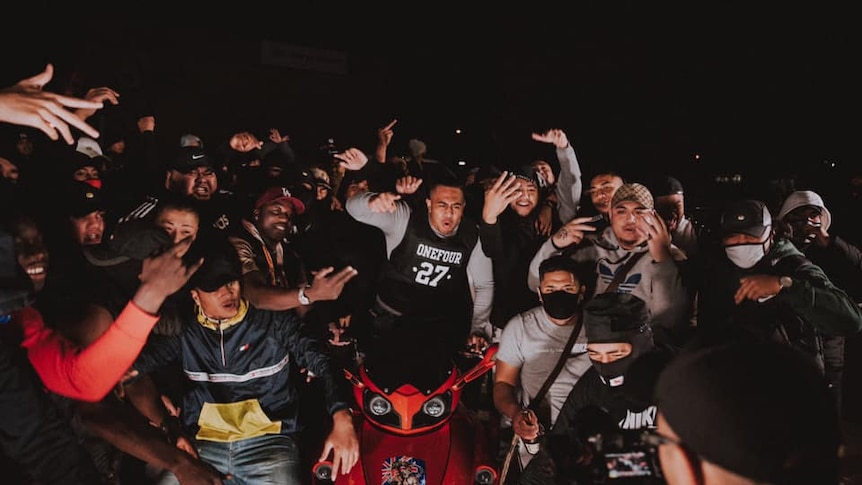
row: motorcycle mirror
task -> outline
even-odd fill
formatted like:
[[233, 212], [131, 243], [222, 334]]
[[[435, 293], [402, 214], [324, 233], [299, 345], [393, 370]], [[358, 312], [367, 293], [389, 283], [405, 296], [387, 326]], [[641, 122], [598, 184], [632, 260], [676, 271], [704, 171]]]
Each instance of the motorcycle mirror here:
[[346, 369], [342, 369], [346, 378], [353, 386], [361, 389], [365, 387], [365, 384], [361, 382], [361, 380], [355, 375]]
[[494, 343], [487, 348], [481, 361], [475, 366], [467, 372], [460, 376], [455, 382], [452, 387], [453, 390], [458, 390], [468, 383], [482, 376], [495, 366], [496, 362], [495, 358], [499, 347], [499, 344]]

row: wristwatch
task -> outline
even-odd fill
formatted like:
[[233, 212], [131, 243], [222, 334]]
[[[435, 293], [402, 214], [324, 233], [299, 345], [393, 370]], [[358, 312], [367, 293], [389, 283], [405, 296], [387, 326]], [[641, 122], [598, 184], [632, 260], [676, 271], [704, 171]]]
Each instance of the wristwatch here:
[[310, 299], [306, 296], [305, 291], [305, 287], [300, 287], [298, 291], [298, 301], [299, 301], [301, 305], [305, 306], [306, 305], [310, 305], [311, 303]]
[[779, 279], [780, 290], [779, 291], [785, 288], [788, 288], [792, 286], [793, 282], [792, 278], [788, 276], [781, 276]]

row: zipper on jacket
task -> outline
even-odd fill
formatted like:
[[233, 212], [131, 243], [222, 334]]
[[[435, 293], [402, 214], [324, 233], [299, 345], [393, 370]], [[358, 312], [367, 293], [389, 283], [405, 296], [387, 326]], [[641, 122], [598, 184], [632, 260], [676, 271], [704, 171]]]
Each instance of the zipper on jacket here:
[[226, 360], [224, 344], [224, 337], [222, 323], [220, 322], [218, 323], [220, 335], [220, 344], [222, 361], [223, 367], [226, 367]]

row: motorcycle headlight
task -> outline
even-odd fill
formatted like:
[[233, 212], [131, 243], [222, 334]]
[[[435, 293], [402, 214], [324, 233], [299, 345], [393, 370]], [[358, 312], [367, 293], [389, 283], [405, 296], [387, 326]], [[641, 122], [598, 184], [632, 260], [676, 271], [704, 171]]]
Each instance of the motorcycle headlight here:
[[370, 413], [376, 416], [382, 416], [387, 414], [391, 412], [392, 406], [390, 402], [381, 396], [377, 395], [372, 398], [369, 402], [368, 409]]
[[427, 415], [431, 417], [437, 418], [442, 416], [446, 411], [446, 406], [444, 401], [439, 396], [431, 399], [425, 402], [422, 407], [422, 411]]

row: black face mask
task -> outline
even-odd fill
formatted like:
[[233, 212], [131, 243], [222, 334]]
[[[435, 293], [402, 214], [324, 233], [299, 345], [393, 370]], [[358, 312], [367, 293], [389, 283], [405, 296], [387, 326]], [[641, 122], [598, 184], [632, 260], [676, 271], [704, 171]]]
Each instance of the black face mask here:
[[606, 384], [614, 387], [622, 384], [622, 380], [617, 378], [623, 377], [633, 360], [632, 355], [628, 355], [615, 361], [607, 363], [592, 361], [592, 365], [596, 368], [596, 370], [603, 379]]
[[562, 320], [570, 318], [578, 311], [580, 304], [580, 294], [576, 293], [571, 293], [561, 290], [542, 294], [542, 304], [547, 314], [553, 318]]

